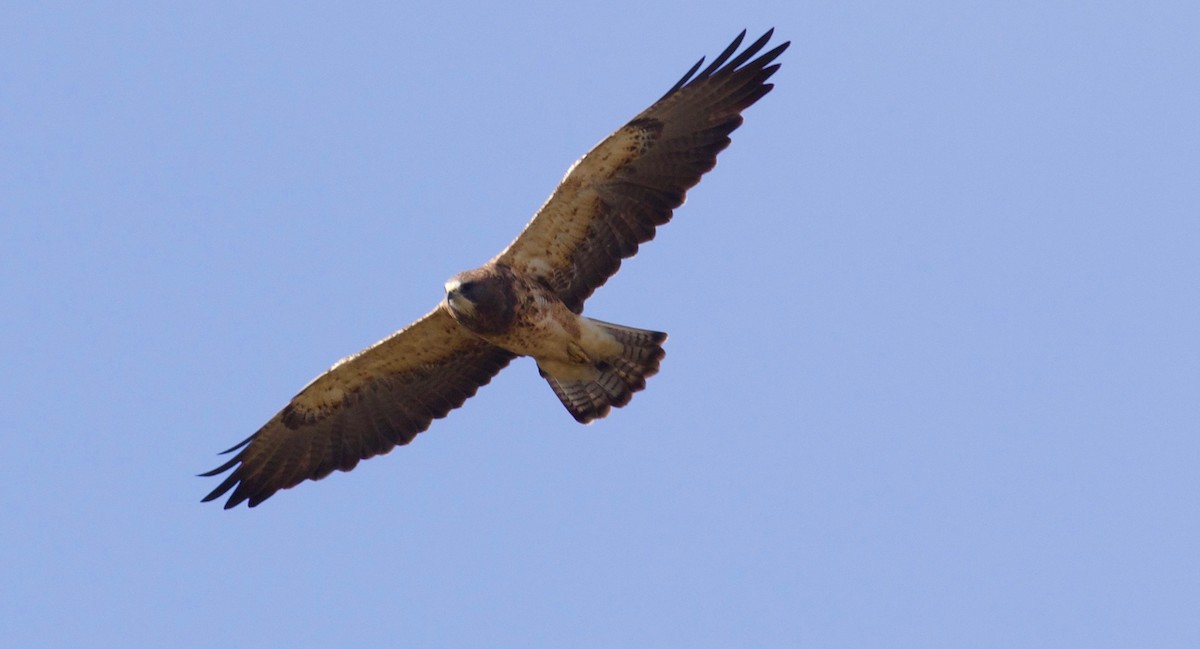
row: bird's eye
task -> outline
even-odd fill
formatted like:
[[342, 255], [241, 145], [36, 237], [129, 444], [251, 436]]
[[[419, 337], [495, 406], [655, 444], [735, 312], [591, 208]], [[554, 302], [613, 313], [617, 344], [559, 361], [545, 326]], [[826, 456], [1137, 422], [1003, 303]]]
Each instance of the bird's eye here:
[[477, 282], [465, 282], [460, 284], [459, 288], [459, 292], [465, 296], [469, 296], [470, 294], [474, 293], [477, 286]]

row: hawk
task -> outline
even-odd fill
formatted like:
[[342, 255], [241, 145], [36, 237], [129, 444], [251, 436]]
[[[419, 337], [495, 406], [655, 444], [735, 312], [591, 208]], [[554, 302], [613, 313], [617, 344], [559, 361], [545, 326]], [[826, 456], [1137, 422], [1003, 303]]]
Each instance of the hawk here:
[[233, 470], [203, 501], [212, 501], [231, 491], [225, 509], [247, 502], [253, 508], [280, 490], [353, 468], [361, 461], [410, 442], [433, 422], [461, 405], [517, 356], [533, 356], [540, 374], [576, 420], [586, 424], [627, 403], [659, 369], [666, 334], [599, 321], [582, 315], [585, 300], [666, 223], [704, 173], [714, 168], [717, 154], [730, 144], [729, 135], [742, 124], [741, 112], [773, 89], [768, 79], [780, 68], [775, 61], [791, 43], [785, 42], [759, 55], [772, 36], [772, 29], [739, 53], [745, 30], [702, 71], [703, 57], [665, 95], [578, 160], [521, 233], [502, 253], [481, 267], [458, 274], [445, 283], [445, 299], [421, 319], [359, 353], [342, 360], [303, 388], [286, 406], [250, 437], [223, 453], [238, 451], [229, 461], [202, 476], [209, 477]]

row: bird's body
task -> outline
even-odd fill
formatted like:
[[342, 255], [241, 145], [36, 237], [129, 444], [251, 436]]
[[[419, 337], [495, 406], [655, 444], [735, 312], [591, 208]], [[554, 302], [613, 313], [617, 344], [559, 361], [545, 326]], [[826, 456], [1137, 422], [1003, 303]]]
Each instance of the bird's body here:
[[[578, 356], [570, 351], [573, 347], [580, 347], [583, 342], [585, 318], [571, 312], [553, 292], [538, 283], [525, 280], [505, 267], [499, 267], [499, 271], [509, 278], [514, 289], [512, 303], [504, 307], [504, 317], [478, 317], [483, 307], [469, 302], [462, 296], [460, 288], [448, 284], [446, 307], [458, 323], [495, 346], [508, 350], [519, 356], [528, 356], [537, 359], [540, 365], [544, 363], [553, 365], [570, 364]], [[479, 324], [490, 321], [505, 321], [503, 328], [496, 330]], [[594, 328], [589, 328], [589, 343], [595, 342]]]
[[557, 293], [535, 278], [526, 277], [506, 265], [492, 262], [481, 268], [459, 274], [447, 282], [443, 308], [464, 328], [491, 344], [519, 356], [529, 356], [536, 360], [539, 371], [575, 418], [583, 424], [604, 416], [612, 406], [620, 407], [629, 401], [633, 393], [645, 387], [645, 379], [656, 373], [664, 353], [660, 345], [667, 334], [617, 326], [587, 318], [570, 310]]
[[206, 477], [234, 469], [204, 500], [214, 500], [233, 488], [226, 509], [247, 500], [251, 508], [281, 489], [355, 467], [359, 461], [408, 443], [437, 419], [459, 406], [516, 356], [533, 356], [540, 373], [576, 420], [584, 424], [607, 415], [612, 407], [623, 407], [659, 368], [666, 334], [603, 322], [582, 316], [584, 301], [664, 224], [730, 141], [728, 135], [742, 123], [741, 112], [772, 89], [767, 81], [780, 66], [773, 62], [789, 45], [785, 42], [751, 61], [772, 36], [770, 31], [734, 57], [744, 32], [709, 66], [697, 74], [703, 59], [660, 99], [573, 164], [555, 191], [513, 243], [484, 266], [458, 274], [446, 283], [446, 299], [423, 318], [373, 346], [338, 363], [309, 384], [255, 434], [227, 452], [242, 450]]

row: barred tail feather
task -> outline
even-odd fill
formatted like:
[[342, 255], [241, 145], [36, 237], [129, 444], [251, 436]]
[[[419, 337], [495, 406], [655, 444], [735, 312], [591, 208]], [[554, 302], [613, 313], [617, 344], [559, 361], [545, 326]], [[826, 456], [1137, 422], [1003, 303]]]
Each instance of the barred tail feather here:
[[612, 408], [626, 406], [634, 393], [645, 388], [647, 378], [657, 373], [665, 352], [661, 345], [668, 338], [666, 333], [632, 328], [594, 320], [589, 320], [622, 344], [622, 352], [609, 358], [595, 359], [592, 364], [594, 371], [590, 377], [581, 379], [564, 379], [541, 372], [555, 393], [576, 420], [584, 424], [606, 416]]

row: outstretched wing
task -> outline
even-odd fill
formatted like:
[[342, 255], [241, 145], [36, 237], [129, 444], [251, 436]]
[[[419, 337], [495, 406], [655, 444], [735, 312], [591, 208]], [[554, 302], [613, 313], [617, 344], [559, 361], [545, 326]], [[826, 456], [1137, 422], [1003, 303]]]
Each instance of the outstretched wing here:
[[753, 60], [774, 33], [772, 29], [735, 57], [745, 35], [744, 31], [707, 67], [698, 74], [703, 58], [658, 101], [599, 144], [571, 167], [563, 180], [518, 238], [495, 260], [548, 283], [574, 312], [580, 312], [587, 297], [617, 271], [622, 260], [635, 254], [640, 244], [653, 238], [657, 226], [665, 224], [684, 201], [686, 191], [699, 182], [702, 175], [714, 167], [717, 154], [730, 144], [729, 136], [743, 121], [740, 113], [770, 91], [773, 85], [766, 82], [780, 66], [772, 62], [790, 45], [787, 41]]
[[363, 460], [389, 451], [397, 445], [407, 444], [436, 418], [445, 417], [507, 365], [514, 355], [468, 333], [440, 306], [415, 323], [355, 355], [341, 361], [306, 386], [290, 403], [252, 436], [224, 453], [240, 450], [229, 462], [202, 476], [212, 476], [234, 469], [222, 483], [202, 500], [211, 501], [234, 489], [225, 506], [227, 510], [246, 500], [252, 508], [280, 490], [290, 488], [307, 479], [319, 480], [335, 470], [348, 471]]

